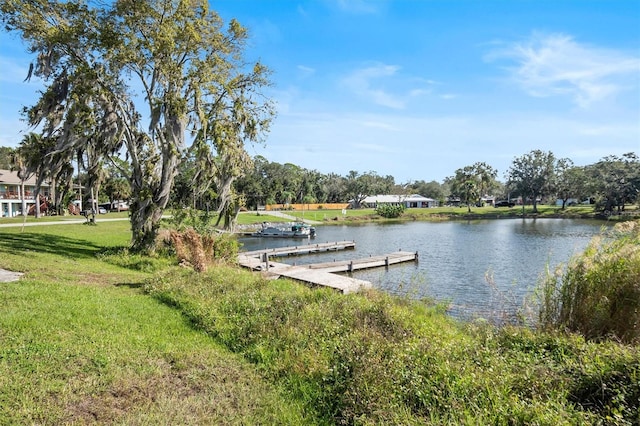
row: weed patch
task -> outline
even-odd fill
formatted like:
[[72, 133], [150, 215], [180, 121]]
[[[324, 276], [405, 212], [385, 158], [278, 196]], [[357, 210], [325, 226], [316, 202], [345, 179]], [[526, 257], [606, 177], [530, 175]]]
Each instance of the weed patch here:
[[[578, 337], [557, 335], [512, 327], [497, 329], [487, 324], [458, 324], [447, 318], [436, 308], [404, 299], [399, 300], [374, 291], [355, 295], [342, 295], [326, 289], [312, 289], [287, 281], [266, 281], [248, 272], [220, 267], [203, 274], [180, 270], [150, 279], [145, 287], [148, 293], [182, 310], [194, 323], [227, 347], [255, 364], [274, 385], [284, 387], [293, 400], [299, 401], [308, 415], [328, 424], [524, 424], [590, 424], [617, 415], [622, 423], [634, 421], [636, 391], [632, 379], [640, 374], [637, 368], [638, 349], [606, 344], [589, 343]], [[601, 402], [598, 409], [587, 408], [589, 398], [577, 391], [586, 387], [592, 371], [611, 371], [611, 377], [629, 377], [629, 381], [617, 380], [615, 403]]]
[[549, 274], [540, 289], [541, 296], [540, 323], [543, 327], [565, 329], [582, 334], [590, 339], [599, 339], [613, 338], [629, 343], [640, 342], [640, 221], [619, 223], [615, 226], [611, 235], [603, 234], [593, 239], [585, 251], [571, 260], [565, 272], [561, 268], [553, 274]]

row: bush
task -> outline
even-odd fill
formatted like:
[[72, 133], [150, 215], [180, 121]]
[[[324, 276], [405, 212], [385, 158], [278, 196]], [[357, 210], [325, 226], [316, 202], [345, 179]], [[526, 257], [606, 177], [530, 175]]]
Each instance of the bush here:
[[613, 338], [629, 343], [640, 342], [640, 221], [617, 223], [610, 235], [603, 233], [592, 240], [584, 252], [570, 261], [566, 271], [559, 270], [553, 275], [549, 274], [542, 286], [542, 298], [539, 317], [541, 326], [549, 328], [558, 328], [583, 334], [587, 339], [600, 340], [606, 338]]
[[170, 241], [181, 264], [187, 264], [193, 267], [197, 272], [205, 272], [210, 264], [215, 261], [219, 261], [228, 263], [236, 260], [238, 252], [238, 243], [234, 238], [226, 234], [201, 234], [190, 228], [182, 232], [171, 230], [169, 234]]
[[401, 205], [381, 204], [376, 207], [375, 212], [379, 215], [385, 218], [395, 218], [399, 217], [403, 214], [405, 210], [405, 206]]

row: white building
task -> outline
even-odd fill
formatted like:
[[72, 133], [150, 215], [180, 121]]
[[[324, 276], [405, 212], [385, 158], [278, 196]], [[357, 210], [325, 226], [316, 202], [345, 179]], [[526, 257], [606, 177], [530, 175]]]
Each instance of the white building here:
[[[23, 200], [24, 198], [27, 213], [31, 207], [35, 205], [34, 195], [36, 183], [36, 177], [32, 176], [24, 182], [24, 195], [21, 190], [21, 180], [18, 176], [17, 172], [8, 170], [0, 169], [0, 217], [13, 217], [22, 214]], [[41, 186], [40, 194], [46, 198], [49, 193], [49, 184], [44, 182]]]
[[422, 196], [418, 194], [413, 194], [409, 195], [379, 195], [369, 196], [364, 199], [361, 204], [363, 207], [376, 208], [379, 204], [402, 205], [407, 208], [427, 208], [438, 207], [438, 201], [434, 199]]

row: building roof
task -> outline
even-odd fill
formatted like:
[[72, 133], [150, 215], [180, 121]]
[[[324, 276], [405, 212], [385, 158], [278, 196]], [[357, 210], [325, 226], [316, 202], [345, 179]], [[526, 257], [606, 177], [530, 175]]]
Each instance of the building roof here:
[[431, 198], [424, 197], [418, 194], [412, 194], [410, 195], [379, 195], [369, 196], [364, 199], [362, 203], [398, 203], [410, 201], [419, 202], [425, 202], [436, 201]]
[[[0, 169], [0, 185], [21, 185], [21, 180], [18, 176], [17, 171], [6, 170], [4, 169]], [[26, 185], [32, 186], [36, 186], [36, 179], [35, 175], [31, 175], [25, 182]], [[44, 187], [48, 187], [50, 184], [43, 182], [42, 185]]]

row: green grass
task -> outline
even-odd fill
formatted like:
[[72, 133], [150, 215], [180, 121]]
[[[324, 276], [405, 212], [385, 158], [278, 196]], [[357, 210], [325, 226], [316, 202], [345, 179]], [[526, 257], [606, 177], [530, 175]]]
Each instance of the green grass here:
[[[411, 208], [406, 210], [402, 216], [390, 220], [440, 220], [478, 218], [486, 218], [490, 219], [523, 217], [523, 210], [521, 206], [510, 208], [480, 207], [472, 207], [470, 214], [466, 207]], [[331, 223], [356, 223], [362, 221], [381, 221], [386, 220], [375, 213], [375, 209], [346, 209], [345, 214], [340, 210], [316, 210], [303, 212], [299, 211], [285, 211], [285, 213], [295, 217]], [[594, 218], [593, 206], [576, 206], [568, 207], [564, 210], [556, 206], [538, 205], [536, 217]], [[532, 206], [525, 206], [524, 215], [529, 216], [534, 215]]]
[[263, 380], [256, 368], [192, 326], [181, 313], [143, 294], [139, 288], [150, 272], [168, 268], [167, 260], [148, 259], [144, 266], [117, 248], [128, 243], [129, 231], [126, 221], [95, 225], [66, 225], [31, 228], [24, 234], [15, 228], [0, 229], [0, 267], [23, 271], [26, 275], [18, 282], [0, 284], [0, 424], [278, 424], [304, 424], [305, 420], [296, 404], [284, 399], [281, 391]]
[[[0, 224], [22, 224], [23, 222], [30, 223], [57, 222], [82, 221], [86, 221], [86, 217], [79, 215], [71, 215], [59, 216], [42, 216], [39, 218], [35, 218], [35, 216], [27, 216], [26, 221], [23, 216], [19, 216], [11, 218], [4, 217], [0, 218]], [[129, 213], [125, 211], [121, 212], [112, 212], [102, 215], [96, 215], [96, 220], [107, 219], [114, 219], [119, 218], [121, 219], [128, 218]]]
[[25, 228], [0, 228], [0, 267], [25, 272], [21, 281], [0, 285], [0, 424], [488, 424], [640, 424], [640, 348], [611, 342], [593, 343], [576, 336], [537, 332], [520, 328], [495, 329], [483, 323], [460, 324], [446, 317], [440, 307], [417, 301], [398, 299], [375, 291], [347, 296], [325, 289], [311, 289], [287, 280], [268, 281], [253, 273], [221, 265], [202, 275], [176, 265], [172, 258], [131, 256], [125, 248], [130, 238], [128, 222], [107, 222], [94, 225], [60, 225]]
[[639, 348], [612, 343], [591, 344], [580, 337], [539, 333], [521, 328], [496, 329], [484, 324], [459, 324], [445, 317], [439, 309], [422, 303], [396, 299], [376, 292], [345, 296], [329, 290], [315, 290], [285, 281], [266, 281], [242, 271], [221, 268], [201, 276], [187, 270], [175, 270], [152, 279], [145, 288], [156, 298], [183, 311], [193, 323], [230, 349], [256, 364], [273, 383], [284, 387], [292, 399], [300, 401], [308, 415], [320, 418], [323, 424], [595, 424], [602, 421], [630, 424], [638, 423], [640, 359]]
[[583, 253], [572, 258], [567, 267], [562, 273], [548, 274], [541, 287], [542, 308], [540, 318], [542, 324], [555, 328], [564, 328], [578, 332], [591, 339], [615, 338], [628, 343], [640, 343], [640, 220], [619, 223], [611, 230], [593, 239]]

